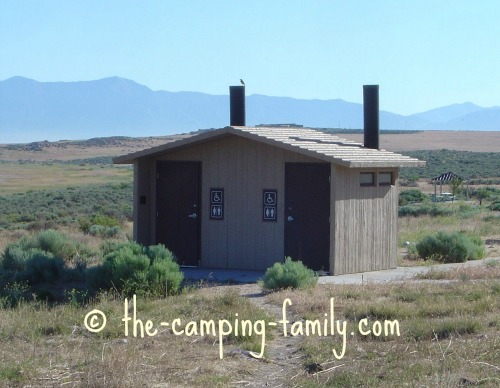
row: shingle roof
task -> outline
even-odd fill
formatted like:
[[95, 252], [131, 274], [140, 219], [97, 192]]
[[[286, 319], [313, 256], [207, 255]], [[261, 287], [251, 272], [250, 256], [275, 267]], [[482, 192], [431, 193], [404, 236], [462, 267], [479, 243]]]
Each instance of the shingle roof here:
[[151, 157], [174, 149], [212, 140], [223, 136], [234, 135], [243, 137], [316, 158], [352, 168], [359, 167], [419, 167], [424, 166], [425, 162], [420, 160], [389, 151], [365, 148], [362, 144], [347, 140], [331, 134], [312, 129], [302, 128], [251, 127], [227, 127], [219, 129], [212, 130], [184, 137], [153, 148], [114, 158], [113, 162], [119, 164], [129, 164], [142, 157]]

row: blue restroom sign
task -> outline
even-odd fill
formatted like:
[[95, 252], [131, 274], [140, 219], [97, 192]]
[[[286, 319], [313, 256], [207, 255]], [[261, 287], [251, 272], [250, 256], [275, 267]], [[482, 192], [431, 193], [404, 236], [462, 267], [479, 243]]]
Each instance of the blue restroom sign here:
[[277, 190], [265, 189], [263, 192], [263, 221], [277, 221]]
[[211, 188], [210, 191], [210, 220], [223, 220], [224, 216], [224, 190], [221, 188]]

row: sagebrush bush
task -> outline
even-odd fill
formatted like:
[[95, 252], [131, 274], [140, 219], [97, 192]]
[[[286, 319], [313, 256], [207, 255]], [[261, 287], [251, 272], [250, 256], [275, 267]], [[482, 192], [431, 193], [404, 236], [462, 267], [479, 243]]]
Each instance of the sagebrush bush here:
[[404, 154], [418, 159], [428, 161], [424, 167], [401, 168], [399, 176], [400, 179], [406, 179], [412, 176], [417, 176], [421, 178], [432, 178], [440, 175], [445, 171], [453, 171], [462, 176], [473, 178], [477, 178], [498, 177], [498, 171], [500, 171], [500, 160], [498, 152], [481, 152], [459, 151], [443, 149], [437, 150], [427, 150], [405, 151]]
[[62, 233], [54, 230], [49, 229], [42, 231], [31, 237], [25, 236], [15, 242], [8, 245], [4, 251], [2, 267], [6, 269], [18, 270], [24, 267], [23, 263], [35, 253], [40, 251], [49, 253], [54, 256], [59, 258], [68, 263], [80, 258], [80, 259], [89, 257], [93, 254], [92, 250]]
[[426, 235], [416, 246], [419, 256], [425, 259], [432, 259], [446, 263], [451, 263], [464, 262], [468, 260], [475, 260], [484, 257], [484, 246], [482, 241], [479, 237], [465, 234], [458, 232], [452, 233], [448, 233], [440, 231], [434, 235]]
[[0, 227], [7, 229], [20, 229], [24, 228], [37, 229], [44, 229], [61, 225], [73, 224], [78, 220], [82, 220], [84, 228], [96, 224], [111, 227], [116, 226], [123, 221], [132, 218], [132, 202], [133, 196], [132, 183], [121, 184], [89, 185], [48, 190], [32, 190], [25, 193], [18, 193], [0, 196]]
[[116, 226], [111, 227], [99, 225], [91, 225], [87, 231], [87, 233], [93, 236], [98, 236], [108, 238], [116, 237], [120, 232], [120, 227]]
[[67, 261], [70, 261], [78, 255], [77, 243], [65, 235], [61, 233], [51, 229], [40, 232], [35, 238], [33, 242], [35, 246], [43, 251], [48, 252]]
[[413, 205], [406, 205], [399, 208], [398, 214], [400, 217], [407, 216], [415, 216], [415, 217], [424, 215], [437, 216], [442, 216], [449, 215], [453, 213], [452, 209], [437, 205], [432, 205], [424, 204], [422, 205], [417, 204]]
[[88, 233], [94, 235], [102, 235], [105, 230], [114, 229], [119, 229], [120, 224], [120, 220], [112, 216], [98, 213], [86, 217], [82, 217], [78, 220], [80, 228], [84, 233]]
[[94, 292], [101, 290], [114, 289], [126, 296], [134, 294], [145, 296], [161, 296], [178, 292], [183, 279], [183, 275], [178, 264], [174, 260], [174, 256], [165, 246], [161, 245], [146, 247], [134, 242], [117, 244], [106, 244], [104, 248], [105, 254], [103, 264], [95, 267], [89, 268], [86, 273], [88, 287]]
[[24, 271], [26, 267], [26, 261], [31, 257], [37, 252], [40, 252], [40, 250], [26, 246], [24, 240], [19, 241], [11, 244], [6, 247], [2, 258], [0, 262], [0, 266], [3, 270], [7, 271], [11, 271], [20, 272]]
[[64, 263], [62, 259], [44, 251], [37, 251], [26, 262], [26, 267], [22, 275], [20, 280], [25, 280], [32, 285], [42, 283], [53, 283], [60, 279], [64, 271]]
[[316, 273], [308, 268], [300, 261], [295, 261], [288, 257], [287, 256], [284, 263], [276, 263], [271, 267], [267, 269], [263, 278], [263, 287], [268, 290], [279, 290], [289, 288], [304, 288], [315, 285], [318, 277]]
[[399, 197], [399, 205], [402, 206], [412, 202], [422, 202], [428, 200], [429, 200], [429, 198], [426, 194], [421, 191], [417, 189], [412, 189], [408, 190], [405, 190], [400, 192]]
[[[92, 250], [67, 236], [54, 230], [46, 230], [32, 236], [25, 236], [17, 241], [7, 245], [0, 260], [0, 267], [3, 272], [2, 277], [10, 281], [26, 281], [31, 287], [41, 283], [53, 283], [64, 280], [80, 280], [86, 258], [93, 254]], [[69, 263], [76, 264], [75, 268], [68, 267]]]

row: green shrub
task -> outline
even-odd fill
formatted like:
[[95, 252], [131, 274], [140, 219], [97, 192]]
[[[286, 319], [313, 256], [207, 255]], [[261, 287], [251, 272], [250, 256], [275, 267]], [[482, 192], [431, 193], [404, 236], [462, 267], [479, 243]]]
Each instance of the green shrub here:
[[415, 217], [424, 215], [437, 216], [442, 216], [449, 215], [453, 213], [452, 209], [434, 204], [432, 205], [422, 204], [424, 205], [418, 204], [412, 205], [406, 205], [399, 208], [398, 214], [400, 217], [407, 216], [415, 216]]
[[88, 233], [93, 235], [97, 235], [106, 229], [119, 228], [121, 222], [116, 218], [112, 216], [99, 213], [98, 214], [94, 214], [88, 217], [83, 217], [78, 220], [81, 229], [84, 233]]
[[87, 233], [93, 236], [98, 236], [108, 238], [116, 237], [120, 232], [120, 228], [119, 226], [115, 226], [111, 227], [99, 225], [91, 225], [88, 230]]
[[89, 268], [86, 273], [87, 284], [91, 290], [95, 292], [101, 290], [114, 289], [126, 296], [136, 295], [149, 296], [158, 296], [165, 295], [165, 290], [169, 295], [178, 292], [183, 279], [183, 275], [171, 252], [162, 245], [144, 247], [134, 242], [113, 245], [108, 244], [103, 248], [106, 252], [103, 264], [95, 267]]
[[399, 197], [399, 205], [401, 206], [409, 204], [407, 203], [417, 202], [421, 202], [425, 201], [429, 199], [428, 196], [421, 191], [417, 189], [412, 189], [410, 190], [405, 190], [400, 192]]
[[480, 152], [460, 151], [442, 149], [438, 150], [429, 150], [407, 151], [403, 152], [404, 154], [427, 162], [425, 167], [415, 168], [400, 168], [399, 179], [408, 179], [409, 177], [417, 175], [421, 178], [432, 178], [440, 175], [445, 171], [452, 171], [461, 176], [471, 178], [477, 178], [498, 177], [498, 171], [500, 171], [500, 153], [496, 152]]
[[490, 210], [495, 211], [500, 211], [500, 201], [495, 201], [497, 202], [493, 202], [489, 207]]
[[77, 243], [65, 235], [61, 233], [51, 229], [40, 232], [34, 241], [35, 247], [59, 257], [65, 260], [69, 261], [78, 255]]
[[47, 252], [39, 251], [33, 254], [26, 262], [26, 267], [20, 278], [29, 282], [28, 283], [32, 285], [40, 283], [52, 283], [58, 280], [64, 272], [64, 264], [63, 260]]
[[32, 190], [25, 193], [19, 193], [4, 195], [0, 195], [0, 228], [17, 229], [25, 228], [42, 230], [59, 225], [68, 225], [80, 221], [80, 226], [82, 230], [96, 224], [109, 227], [118, 226], [123, 220], [132, 218], [132, 202], [133, 192], [131, 183], [121, 184], [89, 185], [48, 190]]
[[[83, 270], [86, 266], [85, 259], [94, 253], [89, 248], [61, 233], [54, 230], [46, 230], [30, 237], [26, 236], [7, 246], [0, 260], [0, 268], [3, 272], [2, 277], [7, 281], [25, 281], [31, 286], [35, 286], [41, 283], [54, 283], [60, 281], [78, 281], [82, 279]], [[65, 265], [70, 262], [75, 264], [74, 268]]]
[[1, 265], [4, 269], [15, 270], [24, 270], [26, 261], [36, 253], [41, 252], [46, 252], [67, 262], [75, 260], [78, 256], [79, 258], [91, 256], [93, 252], [87, 247], [73, 240], [69, 237], [57, 231], [49, 229], [40, 232], [31, 238], [26, 236], [13, 243], [9, 244], [5, 249]]
[[57, 281], [64, 272], [64, 261], [60, 258], [48, 252], [37, 249], [31, 248], [25, 251], [18, 247], [7, 249], [4, 258], [1, 263], [2, 269], [6, 272], [3, 276], [20, 281], [26, 281], [31, 285], [35, 285], [39, 283], [47, 282], [51, 283]]
[[312, 270], [308, 268], [300, 261], [294, 261], [289, 257], [287, 257], [284, 263], [276, 263], [271, 267], [266, 270], [263, 280], [263, 288], [270, 290], [277, 290], [289, 288], [304, 288], [315, 285], [317, 282], [317, 276]]
[[460, 262], [464, 262], [468, 260], [475, 260], [484, 257], [484, 247], [480, 238], [476, 236], [469, 236], [459, 232], [453, 233], [440, 232], [436, 233], [438, 234], [425, 236], [416, 246], [419, 256], [425, 259], [432, 259], [446, 263]]
[[8, 245], [5, 249], [2, 260], [0, 262], [0, 266], [3, 270], [8, 271], [23, 272], [26, 268], [26, 261], [31, 257], [37, 252], [40, 252], [40, 250], [30, 247], [26, 244], [25, 239], [23, 239], [15, 243]]

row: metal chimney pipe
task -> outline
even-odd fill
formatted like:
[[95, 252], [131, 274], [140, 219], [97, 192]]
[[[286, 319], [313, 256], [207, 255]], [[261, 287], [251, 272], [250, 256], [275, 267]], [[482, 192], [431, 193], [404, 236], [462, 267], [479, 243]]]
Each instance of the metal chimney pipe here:
[[363, 85], [363, 98], [364, 120], [364, 146], [368, 148], [379, 149], [379, 85]]
[[245, 86], [230, 86], [230, 126], [246, 126], [245, 115]]

